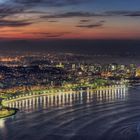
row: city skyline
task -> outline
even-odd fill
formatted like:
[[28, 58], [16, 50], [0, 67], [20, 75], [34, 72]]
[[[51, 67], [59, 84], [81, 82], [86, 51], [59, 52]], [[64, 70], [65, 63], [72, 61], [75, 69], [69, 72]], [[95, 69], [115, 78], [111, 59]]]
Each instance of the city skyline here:
[[138, 28], [140, 20], [140, 8], [139, 10], [140, 1], [138, 0], [130, 1], [132, 0], [119, 0], [115, 1], [107, 0], [108, 1], [100, 0], [94, 0], [96, 1], [90, 0], [0, 0], [0, 40], [23, 39], [39, 39], [43, 40], [58, 39], [136, 39], [140, 40], [140, 29]]

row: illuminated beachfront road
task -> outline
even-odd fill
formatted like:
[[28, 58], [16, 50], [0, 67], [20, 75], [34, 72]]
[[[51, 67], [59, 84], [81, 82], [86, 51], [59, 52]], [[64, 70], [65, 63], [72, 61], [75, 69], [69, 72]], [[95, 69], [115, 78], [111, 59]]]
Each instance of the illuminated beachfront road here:
[[16, 108], [20, 109], [26, 107], [30, 107], [30, 106], [34, 107], [38, 105], [39, 104], [43, 104], [43, 105], [48, 107], [51, 106], [57, 106], [67, 105], [65, 104], [72, 105], [74, 101], [75, 102], [80, 101], [78, 102], [83, 102], [84, 97], [86, 96], [86, 102], [89, 103], [94, 98], [99, 101], [106, 100], [115, 100], [124, 96], [125, 96], [126, 89], [127, 89], [125, 85], [117, 85], [117, 86], [99, 87], [101, 88], [92, 90], [88, 89], [85, 91], [81, 90], [77, 91], [72, 91], [72, 89], [71, 89], [67, 91], [62, 91], [60, 90], [53, 93], [51, 93], [44, 91], [38, 91], [39, 93], [43, 93], [38, 95], [38, 94], [34, 92], [35, 93], [31, 95], [30, 93], [23, 96], [18, 96], [11, 99], [11, 98], [5, 102], [8, 107], [12, 108]]

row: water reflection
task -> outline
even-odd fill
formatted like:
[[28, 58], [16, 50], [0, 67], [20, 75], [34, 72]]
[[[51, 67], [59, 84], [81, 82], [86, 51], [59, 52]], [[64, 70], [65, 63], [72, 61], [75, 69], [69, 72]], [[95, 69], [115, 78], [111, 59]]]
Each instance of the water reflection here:
[[5, 120], [4, 119], [0, 119], [0, 129], [5, 127]]
[[47, 140], [93, 140], [133, 140], [133, 137], [140, 138], [139, 136], [140, 124], [139, 126], [140, 119], [140, 115], [139, 111], [140, 105], [140, 95], [139, 93], [140, 89], [129, 88], [129, 92], [125, 86], [119, 86], [121, 87], [105, 88], [101, 88], [97, 90], [78, 91], [76, 92], [72, 91], [68, 92], [61, 92], [44, 96], [38, 96], [26, 99], [13, 102], [9, 102], [8, 106], [10, 107], [19, 108], [20, 110], [15, 116], [5, 119], [5, 122], [1, 122], [0, 139], [5, 140], [23, 140], [27, 139], [40, 140], [48, 139]]
[[84, 91], [76, 91], [78, 92], [71, 91], [66, 93], [60, 92], [59, 93], [42, 96], [30, 98], [29, 99], [25, 99], [8, 103], [8, 107], [17, 108], [18, 108], [21, 110], [27, 108], [25, 109], [29, 109], [33, 110], [38, 108], [41, 106], [43, 106], [45, 108], [53, 107], [57, 107], [69, 105], [71, 106], [76, 103], [83, 103], [100, 102], [105, 102], [114, 101], [120, 99], [125, 99], [126, 95], [126, 87], [124, 86], [120, 86], [122, 87], [112, 88], [101, 89], [94, 91], [96, 90], [89, 90], [89, 88], [86, 92]]

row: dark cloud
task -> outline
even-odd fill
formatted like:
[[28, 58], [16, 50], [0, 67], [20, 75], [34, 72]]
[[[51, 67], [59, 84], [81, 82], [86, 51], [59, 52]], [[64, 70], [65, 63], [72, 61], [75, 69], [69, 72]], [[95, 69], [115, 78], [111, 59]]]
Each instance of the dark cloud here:
[[47, 32], [24, 32], [21, 34], [31, 35], [35, 35], [42, 38], [56, 38], [61, 37], [65, 35], [72, 33], [70, 32], [55, 32], [57, 33], [53, 32], [55, 33]]
[[40, 5], [55, 6], [55, 7], [62, 6], [77, 5], [77, 4], [86, 3], [91, 1], [93, 0], [14, 0], [12, 1], [19, 4], [30, 5]]
[[103, 15], [106, 16], [131, 16], [129, 17], [133, 16], [131, 17], [136, 16], [140, 16], [140, 11], [106, 11], [106, 13], [105, 11]]
[[26, 8], [22, 6], [19, 6], [7, 4], [0, 4], [0, 17], [2, 18], [12, 15], [20, 13], [22, 13]]
[[47, 5], [48, 7], [55, 6], [66, 6], [80, 4], [89, 2], [93, 2], [93, 0], [9, 0], [2, 4], [0, 4], [0, 18], [17, 14], [24, 14], [22, 15], [35, 14], [40, 15], [40, 17], [45, 19], [46, 18], [63, 18], [80, 17], [87, 17], [104, 16], [132, 16], [130, 17], [136, 16], [140, 16], [140, 11], [108, 11], [96, 13], [92, 12], [78, 11], [70, 12], [60, 13], [45, 15], [44, 17], [44, 14], [48, 14], [46, 12], [38, 10], [36, 12], [36, 7], [43, 6], [45, 6], [47, 9]]
[[85, 24], [81, 23], [75, 27], [86, 28], [95, 28], [102, 27], [103, 26], [105, 21], [103, 20], [100, 21], [95, 23], [87, 23], [89, 24], [85, 23], [87, 24], [83, 23]]
[[18, 21], [14, 20], [16, 21], [6, 20], [1, 19], [0, 22], [0, 27], [18, 27], [27, 26], [32, 24], [33, 23], [28, 21], [22, 20]]
[[48, 20], [48, 22], [55, 23], [60, 21], [54, 20]]
[[38, 33], [39, 36], [40, 34], [42, 38], [58, 38], [63, 36], [69, 33], [65, 32], [61, 32], [59, 33]]
[[132, 12], [128, 12], [126, 15], [125, 13], [125, 16], [136, 17], [140, 16], [140, 11], [136, 11]]
[[41, 15], [47, 13], [39, 10], [36, 11], [36, 8], [39, 7], [46, 6], [44, 7], [59, 6], [66, 6], [79, 4], [84, 3], [86, 3], [93, 0], [7, 0], [6, 2], [0, 3], [0, 18], [1, 18], [17, 14], [39, 14]]
[[100, 24], [96, 23], [98, 24], [92, 24], [82, 25], [78, 25], [75, 27], [86, 28], [93, 28], [102, 27], [103, 25], [104, 24]]
[[[25, 19], [25, 15], [26, 11], [27, 13], [29, 12], [25, 10], [29, 9], [21, 5], [17, 5], [12, 3], [8, 3], [6, 4], [0, 4], [0, 27], [18, 27], [27, 26], [32, 24], [36, 21], [34, 21], [30, 18], [29, 20], [29, 18]], [[23, 16], [24, 17], [23, 19], [19, 16]]]
[[[81, 17], [100, 17], [115, 16], [140, 16], [140, 11], [107, 11], [100, 13], [86, 12], [78, 11], [74, 11], [76, 12], [71, 12], [61, 13], [53, 14], [42, 16], [40, 17], [46, 19], [61, 18], [66, 18]], [[89, 22], [86, 20], [81, 20], [81, 22]]]
[[83, 19], [79, 21], [81, 22], [79, 23], [86, 23], [91, 21], [88, 19]]
[[77, 12], [71, 12], [61, 13], [49, 15], [41, 16], [41, 18], [47, 18], [45, 19], [54, 18], [66, 18], [79, 17], [88, 17], [99, 16], [93, 13], [87, 12], [81, 12], [75, 11]]

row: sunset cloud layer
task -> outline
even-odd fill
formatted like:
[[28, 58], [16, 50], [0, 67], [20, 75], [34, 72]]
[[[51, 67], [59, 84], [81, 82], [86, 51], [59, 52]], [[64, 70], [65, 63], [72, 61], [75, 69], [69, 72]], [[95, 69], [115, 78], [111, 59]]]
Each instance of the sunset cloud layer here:
[[106, 0], [106, 2], [102, 0], [42, 0], [0, 0], [0, 38], [15, 39], [25, 38], [26, 39], [48, 39], [59, 38], [63, 39], [68, 38], [99, 39], [110, 39], [115, 38], [113, 39], [123, 38], [140, 39], [140, 29], [138, 28], [140, 21], [140, 8], [139, 10], [140, 1], [138, 0], [130, 1], [132, 0], [120, 0], [116, 1]]

